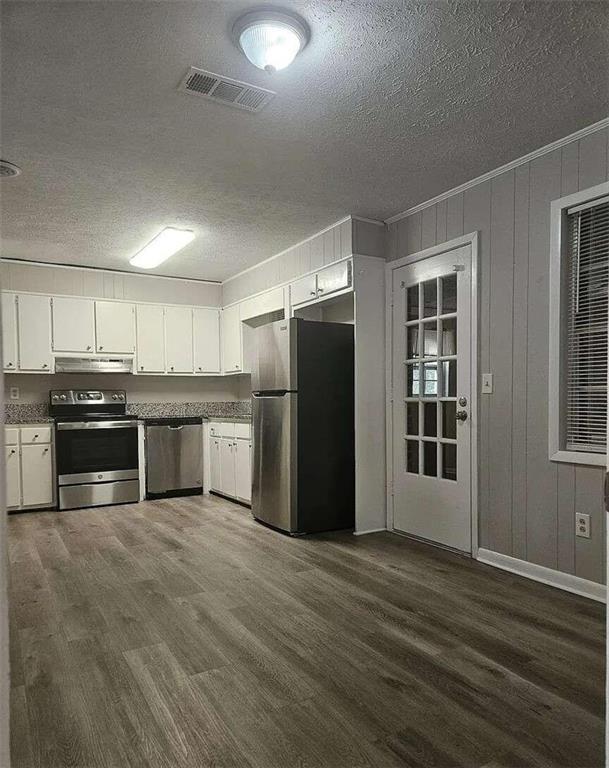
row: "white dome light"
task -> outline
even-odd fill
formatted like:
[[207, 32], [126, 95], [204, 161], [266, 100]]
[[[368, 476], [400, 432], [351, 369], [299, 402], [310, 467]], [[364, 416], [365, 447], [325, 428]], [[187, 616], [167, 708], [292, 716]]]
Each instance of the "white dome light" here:
[[273, 72], [286, 68], [307, 43], [309, 35], [305, 22], [293, 15], [284, 12], [260, 11], [249, 12], [237, 20], [233, 28], [234, 37], [243, 52], [253, 65], [268, 72]]

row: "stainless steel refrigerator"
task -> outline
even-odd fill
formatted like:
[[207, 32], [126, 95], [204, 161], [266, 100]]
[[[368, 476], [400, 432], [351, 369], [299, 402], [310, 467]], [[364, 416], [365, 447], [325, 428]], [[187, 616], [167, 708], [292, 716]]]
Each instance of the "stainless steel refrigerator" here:
[[347, 324], [319, 322], [293, 318], [258, 327], [255, 332], [252, 374], [253, 443], [252, 511], [254, 518], [293, 535], [354, 527], [355, 486], [354, 449], [354, 328]]

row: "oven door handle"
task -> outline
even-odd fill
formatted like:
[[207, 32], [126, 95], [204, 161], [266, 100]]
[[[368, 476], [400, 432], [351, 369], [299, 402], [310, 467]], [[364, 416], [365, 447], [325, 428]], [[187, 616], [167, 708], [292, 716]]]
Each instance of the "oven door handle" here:
[[58, 431], [69, 430], [105, 429], [115, 429], [134, 428], [138, 426], [138, 420], [134, 420], [132, 421], [99, 421], [77, 422], [58, 422], [56, 425]]

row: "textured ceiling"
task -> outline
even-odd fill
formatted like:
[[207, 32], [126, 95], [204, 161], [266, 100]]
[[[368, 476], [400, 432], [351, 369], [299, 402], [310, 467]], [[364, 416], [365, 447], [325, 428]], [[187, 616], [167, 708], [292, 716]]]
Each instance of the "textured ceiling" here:
[[[271, 76], [252, 67], [230, 42], [229, 29], [236, 15], [256, 2], [130, 2], [16, 2], [2, 1], [2, 156], [22, 166], [23, 175], [2, 185], [2, 256], [125, 269], [128, 258], [167, 224], [196, 228], [197, 240], [154, 272], [220, 280], [285, 248], [349, 213], [383, 219], [608, 115], [609, 4], [601, 2], [405, 2], [401, 0], [282, 0], [282, 6], [299, 11], [312, 28], [311, 43], [289, 69]], [[271, 88], [279, 94], [261, 114], [250, 114], [177, 92], [176, 88], [190, 64]]]

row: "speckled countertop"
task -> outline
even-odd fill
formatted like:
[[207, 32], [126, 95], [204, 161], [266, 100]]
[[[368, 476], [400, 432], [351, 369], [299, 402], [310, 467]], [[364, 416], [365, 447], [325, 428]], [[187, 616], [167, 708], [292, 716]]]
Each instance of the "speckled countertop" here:
[[[191, 416], [196, 416], [206, 420], [237, 421], [251, 421], [251, 401], [202, 401], [200, 402], [187, 402], [179, 403], [175, 402], [157, 403], [143, 402], [131, 403], [127, 405], [127, 413], [138, 418], [153, 418]], [[25, 404], [21, 403], [5, 403], [5, 424], [10, 425], [36, 423], [48, 423], [53, 421], [48, 414], [48, 405], [44, 403]]]

